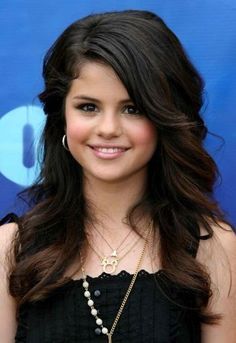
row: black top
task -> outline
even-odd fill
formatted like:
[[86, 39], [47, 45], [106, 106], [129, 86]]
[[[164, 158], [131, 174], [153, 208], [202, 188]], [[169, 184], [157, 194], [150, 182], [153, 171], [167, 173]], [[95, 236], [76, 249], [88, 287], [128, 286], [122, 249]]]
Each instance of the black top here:
[[[112, 337], [112, 343], [201, 343], [200, 322], [196, 313], [188, 307], [194, 307], [194, 297], [189, 291], [178, 288], [167, 279], [162, 269], [153, 275], [143, 270], [138, 273], [135, 284]], [[84, 289], [82, 285], [83, 280], [74, 280], [70, 279], [67, 283], [53, 291], [45, 300], [34, 303], [27, 303], [20, 308], [19, 319], [15, 342], [20, 343], [100, 343], [108, 342], [107, 336], [103, 334], [98, 335], [94, 332], [97, 327], [94, 317], [90, 314], [90, 309], [84, 296]], [[123, 270], [117, 275], [111, 275], [103, 273], [98, 277], [87, 277], [92, 298], [95, 303], [95, 307], [99, 312], [99, 316], [103, 321], [104, 326], [110, 329], [130, 283], [132, 275]], [[95, 294], [96, 289], [100, 291]]]
[[[150, 274], [143, 270], [139, 273], [132, 291], [113, 335], [114, 343], [181, 343], [200, 343], [200, 323], [192, 311], [186, 310], [175, 304], [175, 302], [182, 302], [188, 295], [168, 285], [171, 296], [171, 301], [161, 291], [160, 286], [165, 287], [163, 270], [154, 274]], [[94, 330], [98, 327], [83, 294], [82, 280], [70, 280], [67, 284], [54, 291], [46, 300], [31, 304], [27, 304], [21, 308], [20, 317], [16, 338], [16, 343], [91, 343], [108, 342], [107, 336], [103, 334], [97, 335]], [[104, 273], [94, 278], [88, 277], [89, 288], [97, 310], [105, 326], [110, 329], [132, 278], [127, 272], [123, 271], [117, 275], [112, 276]], [[100, 295], [96, 297], [94, 291], [100, 290]]]

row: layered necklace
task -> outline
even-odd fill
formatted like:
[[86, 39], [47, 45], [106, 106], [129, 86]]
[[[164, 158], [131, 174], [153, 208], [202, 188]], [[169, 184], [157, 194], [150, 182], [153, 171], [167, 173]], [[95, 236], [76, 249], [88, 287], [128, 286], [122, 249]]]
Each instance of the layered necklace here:
[[101, 332], [102, 334], [107, 335], [108, 343], [112, 343], [112, 337], [114, 333], [116, 327], [127, 301], [130, 294], [134, 285], [144, 257], [146, 248], [148, 244], [149, 235], [150, 235], [152, 228], [150, 224], [147, 234], [145, 238], [144, 245], [142, 250], [136, 267], [135, 272], [132, 278], [129, 286], [124, 297], [116, 316], [111, 327], [110, 332], [107, 327], [103, 325], [103, 321], [98, 315], [98, 311], [95, 307], [95, 305], [94, 301], [91, 297], [91, 293], [89, 290], [89, 283], [87, 280], [87, 278], [84, 267], [81, 268], [82, 272], [83, 283], [84, 293], [84, 297], [86, 298], [89, 309], [90, 307], [90, 312], [92, 316], [93, 316], [98, 327], [96, 330], [100, 330], [99, 333]]
[[[117, 253], [118, 249], [114, 250], [113, 253], [108, 256], [102, 256], [101, 253], [98, 252], [98, 249], [96, 249], [89, 243], [88, 243], [90, 247], [94, 252], [100, 260], [100, 263], [102, 267], [104, 272], [108, 274], [112, 274], [116, 271], [118, 264], [136, 245], [141, 238], [140, 236], [132, 245], [128, 250], [128, 251], [123, 254], [123, 255], [119, 257]], [[120, 251], [120, 252], [124, 250], [125, 247]], [[115, 255], [114, 253], [115, 251]]]
[[118, 247], [114, 249], [111, 245], [101, 233], [100, 231], [95, 228], [96, 231], [106, 243], [112, 251], [110, 255], [106, 256], [102, 255], [97, 248], [96, 248], [90, 243], [88, 243], [90, 247], [100, 260], [103, 271], [108, 274], [112, 274], [115, 273], [119, 262], [131, 251], [141, 238], [140, 236], [132, 245], [128, 250], [126, 253], [121, 256], [120, 255], [121, 252], [125, 249], [127, 245], [120, 249], [131, 233], [132, 231], [131, 229], [121, 242]]

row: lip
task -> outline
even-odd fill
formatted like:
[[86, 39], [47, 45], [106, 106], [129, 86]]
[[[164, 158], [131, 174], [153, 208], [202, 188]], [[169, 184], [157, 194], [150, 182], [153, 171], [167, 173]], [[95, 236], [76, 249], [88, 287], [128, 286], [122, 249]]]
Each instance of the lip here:
[[93, 149], [104, 148], [116, 148], [120, 149], [127, 150], [130, 148], [122, 145], [108, 144], [92, 144], [94, 145], [89, 145], [89, 147]]
[[[106, 160], [114, 159], [120, 157], [124, 155], [129, 148], [123, 146], [113, 145], [109, 145], [105, 144], [107, 145], [89, 145], [89, 147], [93, 152], [96, 157]], [[102, 151], [99, 149], [105, 149], [116, 149], [114, 152], [110, 151]]]

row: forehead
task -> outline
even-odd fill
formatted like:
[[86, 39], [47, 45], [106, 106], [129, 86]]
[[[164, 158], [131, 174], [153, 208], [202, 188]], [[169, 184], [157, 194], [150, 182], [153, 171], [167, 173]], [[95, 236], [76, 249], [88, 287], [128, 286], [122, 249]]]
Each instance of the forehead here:
[[106, 98], [108, 97], [117, 100], [121, 98], [129, 98], [128, 93], [118, 76], [112, 68], [108, 65], [102, 63], [96, 62], [85, 62], [79, 69], [78, 77], [72, 81], [72, 83], [68, 95], [73, 97], [82, 93], [85, 95], [102, 98]]

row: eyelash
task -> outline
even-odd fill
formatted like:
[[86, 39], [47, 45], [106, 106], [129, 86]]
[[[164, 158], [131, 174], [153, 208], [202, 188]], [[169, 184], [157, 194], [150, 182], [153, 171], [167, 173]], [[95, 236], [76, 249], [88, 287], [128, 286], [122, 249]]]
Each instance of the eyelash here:
[[[94, 107], [95, 109], [96, 107], [96, 105], [92, 103], [83, 103], [85, 104], [81, 104], [77, 106], [78, 109], [83, 111], [86, 112], [95, 112]], [[125, 109], [130, 108], [134, 109], [135, 111], [132, 113], [128, 113], [126, 114], [135, 115], [141, 115], [141, 114], [137, 108], [133, 105], [127, 105], [126, 104]], [[84, 109], [87, 107], [88, 107], [91, 106], [94, 108], [92, 110]]]

